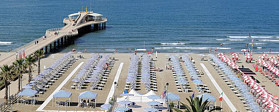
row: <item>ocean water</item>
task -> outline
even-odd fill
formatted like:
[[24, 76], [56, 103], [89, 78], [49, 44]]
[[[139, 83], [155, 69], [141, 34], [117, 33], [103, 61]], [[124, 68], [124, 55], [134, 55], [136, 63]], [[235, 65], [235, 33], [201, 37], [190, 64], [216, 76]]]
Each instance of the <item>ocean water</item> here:
[[[279, 13], [278, 0], [209, 0], [1, 0], [0, 7], [0, 51], [6, 51], [19, 47], [45, 34], [46, 29], [62, 27], [63, 25], [62, 20], [69, 14], [84, 10], [87, 5], [88, 9], [103, 15], [108, 18], [107, 29], [86, 34], [76, 40], [75, 44], [68, 47], [62, 51], [67, 52], [74, 48], [81, 52], [85, 49], [89, 52], [114, 52], [116, 48], [118, 52], [133, 52], [134, 49], [140, 49], [145, 48], [149, 51], [153, 49], [159, 52], [208, 52], [209, 49], [227, 52], [236, 51], [246, 48], [246, 44], [250, 45], [253, 39], [253, 48], [254, 52], [268, 52], [266, 51], [278, 52], [279, 40]], [[249, 33], [253, 38], [248, 38]], [[3, 43], [4, 42], [12, 42], [11, 44]]]

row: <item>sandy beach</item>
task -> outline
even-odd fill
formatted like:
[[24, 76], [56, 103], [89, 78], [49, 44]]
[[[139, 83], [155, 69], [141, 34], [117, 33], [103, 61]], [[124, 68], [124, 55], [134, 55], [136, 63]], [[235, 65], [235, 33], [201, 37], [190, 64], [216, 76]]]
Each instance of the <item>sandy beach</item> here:
[[[62, 106], [58, 107], [52, 105], [52, 101], [47, 104], [44, 108], [45, 111], [50, 110], [54, 110], [81, 111], [102, 111], [100, 105], [104, 104], [107, 98], [117, 71], [119, 67], [120, 63], [123, 63], [123, 68], [120, 75], [117, 88], [114, 95], [120, 98], [125, 88], [127, 75], [128, 73], [130, 62], [130, 54], [126, 53], [118, 53], [114, 54], [110, 54], [111, 59], [114, 58], [115, 62], [109, 73], [107, 81], [104, 85], [103, 90], [92, 90], [88, 87], [80, 90], [70, 88], [73, 83], [72, 79], [76, 76], [80, 69], [80, 67], [74, 74], [66, 83], [61, 89], [67, 91], [72, 92], [71, 100], [72, 104], [71, 106], [66, 108]], [[193, 94], [198, 95], [203, 94], [198, 91], [196, 86], [191, 79], [189, 74], [184, 63], [180, 62], [181, 65], [189, 83], [189, 85], [193, 92], [178, 92], [176, 86], [175, 79], [172, 74], [172, 71], [166, 69], [166, 65], [171, 64], [168, 60], [170, 54], [178, 57], [185, 55], [180, 53], [159, 53], [156, 59], [155, 54], [151, 55], [155, 63], [155, 68], [164, 69], [160, 72], [156, 70], [156, 75], [157, 85], [158, 91], [154, 92], [158, 95], [161, 95], [167, 82], [168, 84], [169, 82], [168, 91], [179, 95], [182, 103], [187, 104], [186, 98], [187, 98]], [[201, 77], [202, 82], [206, 85], [211, 92], [210, 94], [216, 98], [216, 102], [211, 103], [215, 105], [220, 107], [221, 103], [218, 99], [220, 95], [209, 76], [205, 71], [201, 64], [204, 64], [214, 79], [223, 91], [227, 96], [237, 110], [242, 112], [246, 111], [246, 109], [241, 101], [226, 84], [224, 80], [219, 76], [217, 72], [211, 64], [211, 62], [208, 56], [205, 56], [206, 61], [202, 61], [202, 56], [199, 54], [187, 54], [190, 57], [195, 61], [194, 65], [199, 71], [204, 73]], [[72, 55], [76, 58], [76, 60], [71, 67], [57, 80], [50, 86], [44, 94], [40, 94], [35, 98], [39, 102], [35, 105], [17, 103], [13, 106], [13, 110], [24, 111], [29, 111], [27, 112], [35, 111], [53, 92], [80, 63], [88, 61], [92, 54], [90, 53], [76, 53]], [[261, 85], [266, 87], [264, 88], [274, 95], [279, 95], [275, 88], [279, 87], [266, 78], [259, 72], [255, 72], [253, 67], [253, 63], [246, 63], [243, 54], [240, 54], [240, 59], [237, 65], [239, 66], [243, 65], [249, 68], [256, 73], [255, 78], [259, 80]], [[98, 93], [97, 102], [97, 108], [82, 108], [77, 106], [79, 93], [83, 92], [86, 91], [90, 91]], [[64, 55], [64, 53], [55, 53], [57, 54], [52, 54], [46, 57], [41, 60], [41, 68], [42, 70], [52, 65], [56, 60]], [[10, 85], [11, 89], [11, 94], [17, 93], [17, 80]], [[223, 101], [222, 104], [223, 111], [231, 111], [231, 110], [227, 103]], [[23, 78], [23, 85], [27, 84], [28, 77], [24, 73]], [[143, 94], [148, 92], [141, 86], [139, 91], [136, 92]], [[0, 94], [1, 98], [3, 98], [5, 89], [1, 89]], [[34, 67], [33, 75], [36, 76], [37, 74], [37, 67]], [[257, 59], [261, 54], [254, 54], [252, 58]], [[80, 54], [85, 58], [77, 58]], [[230, 56], [230, 54], [226, 54], [224, 55]]]

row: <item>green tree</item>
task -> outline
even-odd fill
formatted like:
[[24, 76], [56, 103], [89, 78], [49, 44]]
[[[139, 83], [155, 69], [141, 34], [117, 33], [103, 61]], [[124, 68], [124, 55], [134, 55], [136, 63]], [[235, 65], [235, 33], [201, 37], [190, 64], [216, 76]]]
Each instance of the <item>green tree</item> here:
[[12, 75], [12, 67], [7, 65], [2, 65], [4, 66], [0, 67], [1, 71], [1, 76], [4, 81], [5, 89], [5, 95], [6, 103], [8, 103], [8, 85], [11, 79]]
[[25, 70], [24, 59], [19, 59], [14, 62], [13, 63], [13, 68], [12, 69], [16, 76], [18, 76], [18, 92], [20, 92], [21, 88], [22, 75]]
[[39, 50], [35, 52], [35, 57], [37, 58], [38, 62], [38, 76], [40, 73], [40, 59], [44, 57], [44, 51], [43, 50]]
[[33, 59], [33, 57], [29, 55], [29, 56], [25, 58], [25, 64], [28, 69], [28, 76], [29, 76], [28, 81], [29, 83], [32, 79], [32, 74], [33, 66], [34, 64], [36, 67], [35, 61], [36, 61], [34, 57]]
[[[186, 99], [189, 104], [189, 106], [182, 103], [182, 105], [186, 108], [185, 112], [205, 112], [205, 111], [209, 106], [210, 102], [207, 100], [203, 102], [203, 97], [199, 97], [201, 98], [197, 97], [193, 98], [190, 96], [191, 97], [187, 98]], [[217, 107], [213, 109], [209, 111], [209, 112], [217, 110], [221, 110], [223, 108]], [[174, 110], [178, 112], [182, 112], [181, 110], [174, 108]]]

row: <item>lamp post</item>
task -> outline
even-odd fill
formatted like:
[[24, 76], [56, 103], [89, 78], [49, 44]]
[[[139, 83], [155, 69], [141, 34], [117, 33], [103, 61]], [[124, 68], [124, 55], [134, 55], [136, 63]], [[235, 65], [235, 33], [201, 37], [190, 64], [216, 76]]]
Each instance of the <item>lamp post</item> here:
[[[167, 106], [169, 106], [168, 101], [168, 96], [167, 98], [168, 91], [168, 87], [169, 83], [166, 83], [166, 89], [165, 87], [166, 91], [165, 89], [166, 93], [166, 100]], [[169, 111], [169, 110], [168, 109], [168, 111]]]

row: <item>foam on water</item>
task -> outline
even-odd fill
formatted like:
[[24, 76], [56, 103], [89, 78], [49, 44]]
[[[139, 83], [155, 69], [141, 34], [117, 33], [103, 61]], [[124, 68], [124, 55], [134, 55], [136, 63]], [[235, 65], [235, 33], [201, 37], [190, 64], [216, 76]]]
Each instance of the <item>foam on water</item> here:
[[[253, 43], [255, 45], [266, 45], [268, 43]], [[248, 43], [251, 45], [252, 43]]]
[[279, 42], [279, 40], [275, 40], [267, 39], [261, 39], [258, 41], [269, 42]]
[[257, 49], [262, 49], [262, 47], [257, 47]]
[[228, 50], [232, 48], [226, 47], [156, 47], [154, 48], [160, 50], [175, 49], [180, 49], [195, 50], [207, 50], [211, 48], [212, 50], [216, 48], [217, 49], [224, 50]]
[[182, 43], [179, 42], [175, 43], [159, 43], [162, 45], [186, 45], [186, 43]]
[[244, 41], [245, 39], [234, 38], [232, 39], [227, 39], [230, 41]]
[[11, 42], [4, 42], [0, 41], [0, 45], [11, 45], [13, 43]]
[[273, 38], [273, 36], [251, 36], [251, 38]]
[[248, 36], [228, 36], [228, 38], [238, 39], [242, 39], [249, 38]]
[[226, 39], [220, 38], [222, 39], [215, 39], [218, 41], [224, 41], [228, 39]]

